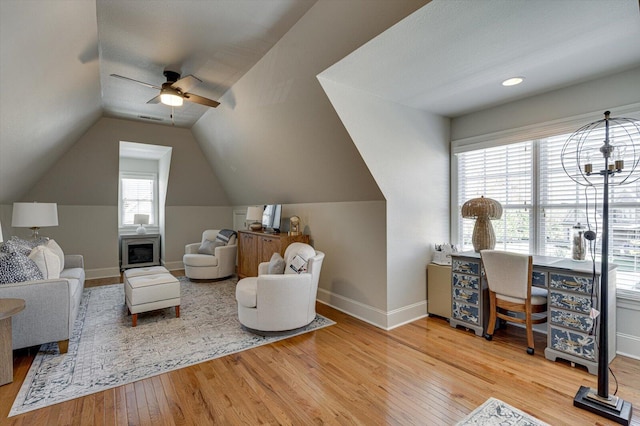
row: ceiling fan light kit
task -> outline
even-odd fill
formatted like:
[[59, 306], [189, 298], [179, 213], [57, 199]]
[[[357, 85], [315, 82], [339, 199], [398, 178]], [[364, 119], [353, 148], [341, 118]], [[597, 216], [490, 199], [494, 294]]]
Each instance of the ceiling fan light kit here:
[[178, 106], [182, 106], [185, 99], [188, 101], [202, 105], [215, 108], [219, 105], [219, 102], [188, 92], [193, 87], [202, 81], [191, 74], [181, 78], [179, 73], [174, 71], [165, 70], [163, 73], [167, 80], [161, 87], [116, 74], [111, 74], [112, 77], [123, 79], [155, 89], [160, 90], [159, 94], [146, 103], [153, 104], [161, 103], [173, 107]]
[[163, 104], [171, 106], [183, 106], [183, 99], [179, 91], [170, 87], [165, 88], [161, 89], [160, 99]]

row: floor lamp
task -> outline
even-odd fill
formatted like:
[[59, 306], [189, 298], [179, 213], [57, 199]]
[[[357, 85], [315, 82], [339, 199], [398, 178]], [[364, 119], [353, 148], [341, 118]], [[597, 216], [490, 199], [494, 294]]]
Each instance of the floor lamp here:
[[[629, 425], [632, 411], [631, 403], [609, 393], [608, 386], [608, 273], [609, 239], [608, 235], [609, 219], [609, 187], [630, 184], [640, 179], [640, 121], [623, 118], [610, 118], [610, 112], [606, 111], [603, 119], [584, 126], [571, 135], [563, 147], [561, 157], [563, 167], [568, 176], [577, 183], [584, 186], [603, 186], [601, 252], [599, 335], [598, 344], [598, 386], [597, 390], [581, 386], [574, 399], [574, 405], [597, 414], [624, 425]], [[587, 231], [584, 236], [591, 241], [597, 237], [593, 231]]]

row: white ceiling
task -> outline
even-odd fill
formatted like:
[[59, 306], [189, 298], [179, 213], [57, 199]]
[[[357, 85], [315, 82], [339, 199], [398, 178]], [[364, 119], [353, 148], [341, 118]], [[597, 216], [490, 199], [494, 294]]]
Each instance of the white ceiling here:
[[[216, 101], [268, 51], [313, 4], [316, 0], [236, 0], [190, 1], [160, 0], [153, 1], [97, 0], [98, 51], [104, 115], [128, 118], [151, 117], [157, 122], [171, 123], [171, 107], [161, 104], [145, 104], [158, 94], [157, 90], [113, 77], [109, 74], [117, 74], [158, 86], [166, 81], [162, 71], [166, 69], [179, 72], [183, 76], [192, 74], [203, 82], [189, 91]], [[173, 118], [176, 126], [190, 127], [210, 108], [186, 101], [183, 106], [174, 109]]]
[[[500, 104], [622, 71], [640, 65], [640, 13], [638, 0], [513, 0], [509, 1], [489, 0], [434, 0], [344, 59], [325, 72], [323, 76], [401, 104], [449, 117], [454, 117]], [[525, 81], [518, 86], [502, 87], [500, 82], [513, 76], [525, 76]]]

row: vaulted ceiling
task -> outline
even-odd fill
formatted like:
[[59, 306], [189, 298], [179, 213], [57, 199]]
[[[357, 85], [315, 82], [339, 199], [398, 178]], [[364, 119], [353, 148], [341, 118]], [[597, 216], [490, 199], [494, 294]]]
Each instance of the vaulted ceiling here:
[[[165, 81], [162, 72], [166, 69], [194, 75], [203, 81], [191, 91], [217, 101], [248, 71], [316, 4], [316, 0], [226, 0], [204, 1], [56, 0], [1, 0], [0, 13], [0, 204], [18, 200], [74, 143], [100, 116], [118, 117], [190, 128], [210, 108], [187, 103], [173, 114], [170, 107], [145, 103], [158, 94], [157, 90], [109, 76], [115, 73], [158, 86]], [[393, 101], [445, 116], [455, 116], [598, 77], [640, 65], [640, 17], [638, 0], [493, 1], [435, 0], [353, 53], [350, 60], [340, 62], [333, 71], [344, 83]], [[506, 90], [498, 84], [501, 79], [515, 75], [525, 75], [525, 84]], [[417, 8], [428, 0], [416, 0]]]

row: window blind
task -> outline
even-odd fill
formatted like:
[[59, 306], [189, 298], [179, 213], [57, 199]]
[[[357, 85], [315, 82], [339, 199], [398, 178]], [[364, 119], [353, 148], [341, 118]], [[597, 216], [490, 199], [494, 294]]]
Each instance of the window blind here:
[[[516, 144], [485, 149], [458, 154], [458, 212], [467, 200], [482, 196], [499, 201], [504, 209], [502, 219], [492, 221], [496, 235], [496, 248], [525, 253], [529, 251], [529, 241], [531, 237], [532, 175], [531, 141]], [[465, 250], [473, 249], [471, 240], [475, 220], [460, 219], [459, 224], [459, 234], [464, 238], [457, 244]]]
[[[472, 250], [471, 238], [475, 221], [461, 218], [459, 214], [462, 204], [469, 199], [483, 196], [495, 199], [501, 203], [504, 211], [502, 219], [492, 221], [496, 235], [496, 249], [561, 257], [571, 257], [571, 232], [574, 225], [588, 226], [600, 236], [602, 224], [602, 185], [588, 186], [579, 185], [567, 176], [561, 161], [563, 147], [570, 134], [564, 134], [541, 139], [457, 153], [458, 173], [458, 246], [465, 250]], [[630, 185], [610, 186], [609, 216], [610, 262], [617, 264], [617, 288], [640, 290], [640, 181]], [[595, 259], [600, 260], [600, 238], [595, 243]], [[600, 137], [597, 146], [603, 144]]]
[[147, 176], [131, 176], [123, 175], [121, 179], [121, 225], [135, 225], [134, 220], [134, 215], [139, 214], [145, 214], [149, 215], [149, 224], [152, 225], [156, 224], [154, 204], [155, 202], [155, 176], [151, 175]]

